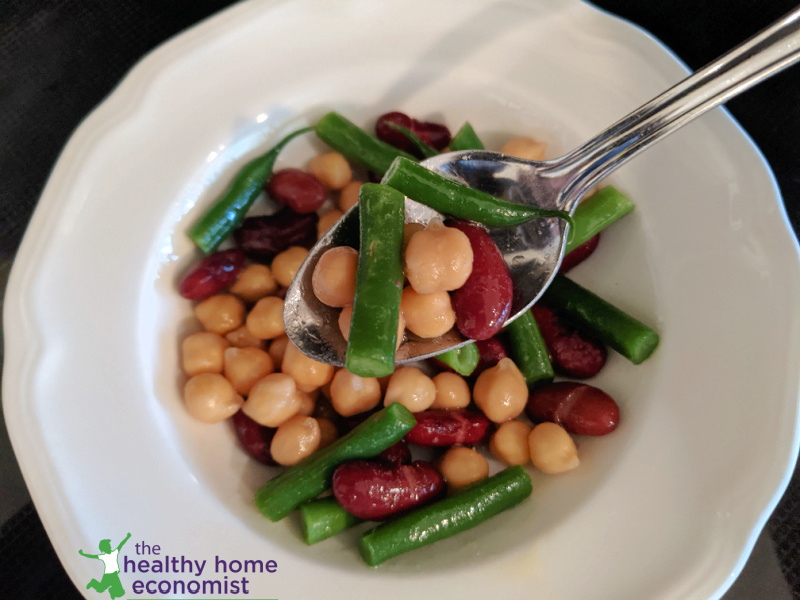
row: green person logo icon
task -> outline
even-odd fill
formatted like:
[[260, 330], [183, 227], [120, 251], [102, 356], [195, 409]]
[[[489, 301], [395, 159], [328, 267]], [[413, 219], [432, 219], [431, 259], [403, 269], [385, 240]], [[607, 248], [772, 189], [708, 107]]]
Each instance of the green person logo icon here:
[[93, 579], [87, 584], [86, 589], [95, 589], [99, 594], [107, 590], [112, 600], [119, 597], [123, 596], [125, 592], [119, 578], [119, 574], [118, 555], [121, 548], [131, 536], [130, 532], [120, 543], [112, 552], [111, 546], [111, 542], [108, 538], [100, 541], [99, 546], [101, 553], [97, 555], [88, 554], [79, 549], [78, 553], [87, 558], [100, 559], [104, 564], [104, 574], [100, 581]]

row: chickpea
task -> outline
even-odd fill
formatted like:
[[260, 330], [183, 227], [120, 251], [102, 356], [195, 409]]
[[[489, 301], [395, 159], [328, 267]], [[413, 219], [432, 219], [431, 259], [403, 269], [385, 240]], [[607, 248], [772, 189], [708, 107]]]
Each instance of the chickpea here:
[[493, 367], [488, 368], [478, 376], [473, 389], [473, 398], [476, 404], [492, 422], [499, 423], [513, 419], [520, 415], [524, 409], [528, 399], [528, 389], [524, 377], [510, 358], [503, 358]]
[[[348, 305], [343, 308], [338, 318], [338, 322], [339, 328], [345, 340], [349, 340], [349, 335], [352, 317], [353, 305]], [[399, 348], [403, 341], [406, 325], [406, 321], [401, 311], [398, 316], [398, 323], [396, 348]]]
[[352, 171], [346, 158], [341, 154], [337, 152], [329, 152], [317, 156], [312, 159], [309, 164], [309, 170], [323, 185], [327, 190], [340, 190], [346, 186], [352, 180]]
[[214, 373], [203, 373], [190, 378], [186, 383], [184, 389], [184, 398], [188, 412], [191, 416], [200, 421], [211, 424], [220, 422], [230, 417], [238, 411], [242, 405], [243, 399], [234, 389], [230, 382], [220, 374]]
[[298, 394], [295, 382], [290, 376], [280, 373], [272, 373], [259, 380], [251, 389], [247, 400], [242, 407], [244, 413], [262, 426], [271, 427], [276, 427], [298, 413], [302, 406], [302, 400]]
[[224, 354], [224, 374], [238, 393], [247, 396], [250, 392], [251, 388], [260, 380], [274, 371], [274, 363], [268, 353], [260, 348], [228, 348]]
[[348, 246], [340, 246], [331, 248], [322, 254], [315, 266], [312, 276], [312, 289], [317, 298], [324, 304], [334, 307], [342, 307], [352, 304], [354, 299], [359, 255], [358, 251]]
[[263, 349], [266, 347], [265, 341], [258, 338], [252, 335], [245, 325], [243, 325], [238, 328], [225, 334], [225, 338], [231, 346], [240, 348], [253, 347]]
[[283, 318], [283, 307], [284, 303], [283, 299], [273, 296], [269, 296], [259, 300], [252, 308], [246, 318], [246, 326], [248, 331], [255, 337], [261, 339], [273, 339], [279, 337], [285, 333]]
[[331, 381], [335, 368], [329, 364], [320, 362], [306, 356], [290, 341], [287, 345], [281, 367], [282, 372], [293, 377], [300, 391], [311, 392]]
[[461, 446], [453, 446], [447, 450], [437, 463], [438, 469], [446, 481], [450, 491], [456, 491], [473, 483], [486, 478], [489, 474], [489, 466], [487, 460], [473, 448]]
[[575, 444], [568, 432], [556, 423], [544, 422], [535, 426], [530, 433], [528, 439], [530, 458], [534, 465], [543, 472], [549, 474], [555, 474], [570, 470], [578, 466], [580, 462]]
[[409, 283], [418, 293], [425, 294], [436, 292], [451, 291], [462, 287], [472, 272], [473, 256], [472, 247], [465, 233], [455, 228], [445, 227], [440, 220], [432, 220], [425, 229], [412, 235], [405, 250], [405, 270]]
[[316, 419], [306, 416], [296, 415], [278, 426], [270, 445], [270, 452], [274, 460], [281, 465], [288, 466], [294, 465], [317, 450], [321, 440], [321, 431]]
[[431, 378], [415, 367], [401, 367], [392, 374], [388, 384], [383, 404], [387, 406], [393, 402], [399, 402], [413, 413], [426, 410], [433, 404], [436, 394], [436, 388]]
[[343, 215], [343, 211], [336, 209], [332, 209], [320, 217], [317, 226], [317, 239], [320, 239]]
[[358, 203], [359, 192], [362, 181], [353, 180], [341, 189], [338, 204], [339, 208], [343, 213], [347, 211]]
[[406, 286], [402, 292], [401, 301], [401, 310], [406, 322], [406, 327], [413, 333], [422, 338], [434, 338], [442, 335], [451, 329], [455, 323], [456, 316], [453, 310], [449, 293], [445, 291], [422, 294], [418, 293], [412, 286]]
[[278, 283], [284, 287], [288, 287], [291, 283], [295, 275], [305, 259], [308, 253], [308, 249], [298, 246], [292, 246], [274, 256], [271, 266], [273, 276]]
[[491, 438], [489, 447], [491, 454], [508, 465], [524, 465], [530, 461], [530, 453], [528, 439], [532, 428], [524, 422], [512, 420], [501, 424]]
[[340, 416], [349, 417], [370, 410], [379, 404], [382, 396], [379, 381], [375, 378], [369, 377], [365, 378], [354, 374], [343, 368], [337, 371], [331, 382], [330, 390], [332, 406]]
[[287, 335], [283, 334], [272, 341], [269, 346], [268, 352], [272, 358], [276, 368], [280, 368], [284, 357], [286, 348], [289, 342], [289, 339]]
[[199, 332], [188, 336], [182, 343], [182, 355], [183, 371], [189, 377], [203, 373], [221, 373], [224, 365], [224, 352], [229, 344], [223, 337], [218, 334], [210, 332]]
[[500, 150], [500, 152], [514, 157], [532, 160], [544, 160], [547, 147], [547, 143], [534, 140], [528, 137], [516, 137], [506, 142]]
[[435, 399], [430, 408], [437, 409], [466, 408], [469, 404], [471, 399], [469, 387], [465, 379], [456, 373], [442, 372], [433, 377], [433, 381], [436, 389]]
[[242, 270], [233, 285], [229, 291], [238, 296], [246, 302], [251, 303], [255, 302], [263, 297], [273, 294], [277, 291], [278, 285], [269, 267], [262, 264], [255, 263], [247, 266]]
[[206, 299], [195, 306], [194, 313], [203, 326], [205, 330], [223, 335], [241, 326], [244, 320], [245, 310], [244, 304], [238, 297], [228, 294], [217, 294]]
[[321, 436], [319, 449], [326, 447], [338, 439], [339, 435], [336, 425], [329, 419], [322, 417], [315, 418], [316, 419], [321, 431]]

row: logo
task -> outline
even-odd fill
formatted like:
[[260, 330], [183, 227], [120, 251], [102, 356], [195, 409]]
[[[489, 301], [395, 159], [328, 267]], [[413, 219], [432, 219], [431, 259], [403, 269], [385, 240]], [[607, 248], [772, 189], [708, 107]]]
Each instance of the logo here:
[[104, 539], [99, 542], [99, 549], [101, 553], [94, 555], [85, 553], [82, 549], [78, 550], [79, 554], [85, 557], [102, 561], [104, 565], [104, 572], [102, 577], [99, 581], [93, 578], [87, 585], [85, 589], [95, 589], [99, 594], [107, 590], [112, 600], [126, 594], [119, 577], [119, 569], [118, 559], [119, 551], [132, 535], [129, 532], [126, 537], [122, 540], [114, 550], [111, 549], [111, 543], [110, 539]]

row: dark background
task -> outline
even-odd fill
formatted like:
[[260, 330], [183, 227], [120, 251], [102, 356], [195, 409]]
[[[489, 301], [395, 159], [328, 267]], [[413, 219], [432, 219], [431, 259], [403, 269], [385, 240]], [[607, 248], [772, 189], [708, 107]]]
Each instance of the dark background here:
[[[0, 0], [0, 259], [13, 256], [46, 179], [60, 151], [72, 131], [146, 52], [189, 26], [232, 3], [224, 0]], [[792, 0], [632, 0], [602, 0], [593, 4], [639, 24], [671, 48], [690, 68], [697, 69], [794, 8]], [[800, 228], [800, 154], [796, 148], [800, 140], [800, 66], [795, 66], [727, 104], [728, 109], [755, 141], [774, 170], [795, 232]], [[3, 526], [0, 536], [0, 596], [7, 598], [79, 598], [53, 554], [34, 509], [29, 505]], [[796, 473], [787, 493], [769, 523], [767, 529], [795, 598], [800, 596], [800, 480]], [[765, 587], [752, 598], [771, 598]]]

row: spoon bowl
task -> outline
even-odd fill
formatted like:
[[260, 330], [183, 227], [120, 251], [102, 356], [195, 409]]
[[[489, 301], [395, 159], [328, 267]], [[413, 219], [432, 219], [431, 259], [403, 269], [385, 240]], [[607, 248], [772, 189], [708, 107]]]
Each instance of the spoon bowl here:
[[[721, 104], [800, 59], [800, 11], [798, 7], [768, 28], [634, 111], [571, 152], [554, 160], [534, 162], [482, 150], [469, 150], [438, 155], [421, 162], [423, 166], [448, 178], [511, 202], [572, 213], [586, 192], [599, 181], [634, 156], [707, 111]], [[315, 298], [311, 285], [313, 270], [320, 256], [332, 246], [347, 245], [358, 249], [359, 234], [358, 205], [349, 211], [318, 241], [299, 270], [285, 297], [284, 322], [287, 334], [299, 349], [313, 359], [344, 367], [346, 343], [338, 327], [338, 310], [325, 306]], [[512, 277], [514, 295], [508, 323], [517, 318], [539, 298], [554, 277], [563, 256], [568, 227], [562, 218], [537, 218], [515, 227], [488, 229], [500, 251]], [[436, 355], [469, 342], [455, 328], [439, 338], [421, 339], [408, 332], [395, 357], [399, 364]], [[406, 222], [426, 223], [435, 217], [445, 217], [432, 209], [406, 198]]]

